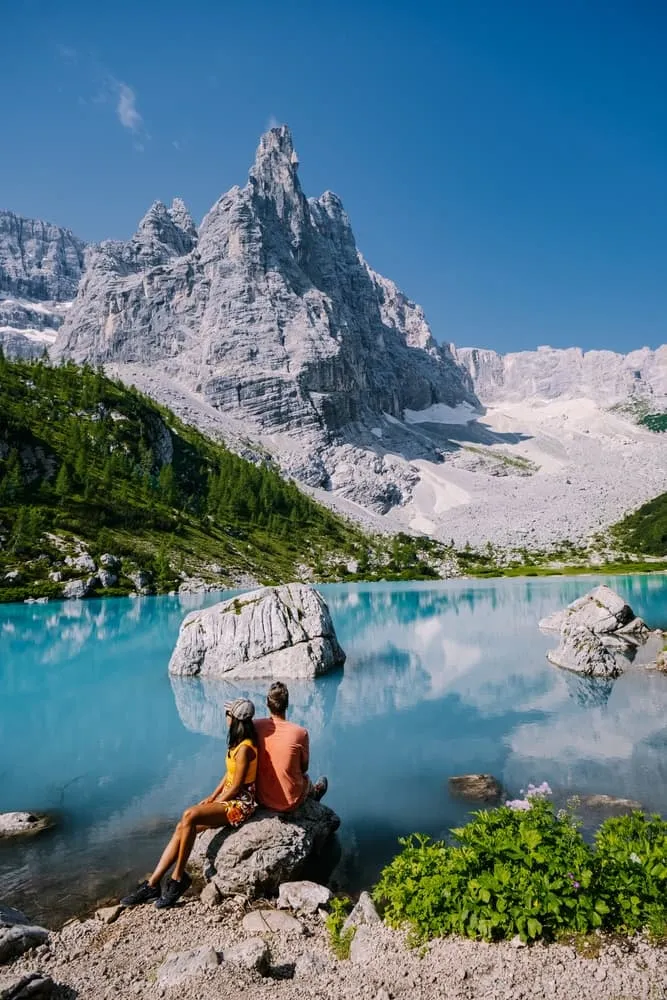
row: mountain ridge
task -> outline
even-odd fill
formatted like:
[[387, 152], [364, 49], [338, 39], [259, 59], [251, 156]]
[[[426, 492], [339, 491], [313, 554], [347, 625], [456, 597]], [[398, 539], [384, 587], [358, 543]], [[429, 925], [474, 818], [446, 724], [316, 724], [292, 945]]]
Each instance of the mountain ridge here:
[[76, 295], [83, 270], [86, 244], [67, 229], [42, 220], [25, 218], [7, 210], [0, 210], [0, 346], [13, 356], [29, 358], [38, 356], [55, 341], [56, 334], [64, 319], [68, 308]]
[[[73, 304], [64, 303], [54, 356], [103, 365], [118, 378], [137, 387], [241, 454], [269, 457], [279, 469], [331, 506], [377, 530], [422, 532], [446, 541], [526, 546], [548, 545], [567, 538], [579, 542], [667, 488], [666, 435], [650, 434], [661, 423], [636, 424], [639, 415], [667, 410], [667, 347], [621, 354], [549, 348], [507, 354], [437, 342], [421, 307], [369, 265], [357, 247], [342, 201], [330, 191], [307, 199], [298, 178], [298, 160], [289, 130], [282, 125], [263, 135], [245, 187], [234, 186], [217, 200], [197, 227], [182, 200], [151, 205], [130, 240], [105, 241], [85, 249], [86, 263]], [[43, 351], [44, 341], [13, 332], [21, 350]], [[0, 238], [0, 275], [4, 248]]]

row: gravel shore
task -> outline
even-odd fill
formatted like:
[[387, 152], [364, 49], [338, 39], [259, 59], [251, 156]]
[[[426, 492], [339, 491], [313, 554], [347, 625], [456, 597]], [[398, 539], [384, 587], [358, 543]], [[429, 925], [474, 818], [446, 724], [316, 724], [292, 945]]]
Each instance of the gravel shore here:
[[124, 912], [109, 926], [98, 919], [72, 922], [51, 936], [50, 942], [0, 970], [16, 975], [39, 970], [59, 984], [62, 999], [165, 998], [171, 1000], [273, 998], [277, 1000], [445, 1000], [507, 1000], [561, 998], [565, 1000], [662, 1000], [667, 997], [667, 952], [639, 938], [603, 943], [595, 957], [585, 957], [570, 945], [519, 947], [512, 943], [488, 944], [451, 938], [439, 940], [420, 950], [408, 947], [404, 936], [381, 925], [359, 927], [348, 961], [334, 958], [321, 913], [298, 917], [301, 932], [264, 934], [271, 956], [267, 975], [222, 961], [172, 986], [160, 981], [160, 968], [168, 954], [207, 947], [223, 954], [250, 935], [241, 925], [249, 904], [237, 897], [211, 909], [195, 897], [170, 911], [156, 911], [151, 905]]

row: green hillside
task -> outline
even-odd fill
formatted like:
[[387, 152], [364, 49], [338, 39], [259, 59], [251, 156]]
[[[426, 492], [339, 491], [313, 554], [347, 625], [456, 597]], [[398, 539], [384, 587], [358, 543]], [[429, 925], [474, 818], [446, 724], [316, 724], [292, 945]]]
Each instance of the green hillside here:
[[616, 543], [621, 545], [625, 551], [659, 557], [667, 557], [667, 492], [645, 504], [636, 511], [625, 518], [611, 530]]
[[86, 575], [69, 561], [88, 552], [99, 568], [99, 557], [107, 552], [121, 561], [104, 588], [93, 578], [91, 593], [120, 594], [137, 589], [137, 571], [143, 572], [145, 589], [158, 593], [175, 589], [186, 574], [225, 586], [251, 577], [265, 583], [292, 579], [413, 578], [435, 577], [437, 560], [445, 550], [435, 543], [399, 536], [395, 540], [369, 536], [314, 501], [268, 466], [256, 466], [213, 442], [137, 391], [105, 377], [102, 371], [69, 363], [55, 368], [43, 362], [8, 361], [0, 355], [0, 601], [61, 596], [66, 582]]
[[647, 413], [639, 420], [640, 424], [657, 433], [662, 433], [667, 432], [667, 413]]

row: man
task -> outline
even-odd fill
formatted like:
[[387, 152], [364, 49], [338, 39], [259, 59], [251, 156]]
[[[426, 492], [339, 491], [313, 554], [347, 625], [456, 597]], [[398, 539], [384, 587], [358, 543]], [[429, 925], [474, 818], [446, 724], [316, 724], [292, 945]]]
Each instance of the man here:
[[270, 687], [267, 696], [267, 707], [271, 717], [255, 720], [259, 754], [256, 790], [259, 803], [272, 810], [279, 812], [288, 812], [297, 808], [309, 796], [319, 801], [326, 792], [328, 785], [327, 778], [321, 778], [313, 785], [308, 777], [309, 755], [309, 734], [305, 728], [285, 720], [290, 698], [285, 683], [275, 682]]

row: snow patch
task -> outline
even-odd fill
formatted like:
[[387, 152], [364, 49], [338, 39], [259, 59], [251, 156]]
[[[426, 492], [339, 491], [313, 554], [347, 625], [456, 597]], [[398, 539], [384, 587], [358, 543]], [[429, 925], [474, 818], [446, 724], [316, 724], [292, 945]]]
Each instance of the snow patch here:
[[442, 403], [434, 404], [422, 410], [413, 410], [406, 408], [404, 412], [404, 419], [407, 424], [439, 423], [450, 425], [469, 424], [477, 419], [481, 415], [469, 404], [464, 402], [454, 408]]
[[10, 326], [0, 326], [0, 335], [7, 334], [23, 337], [30, 341], [43, 343], [50, 345], [55, 342], [57, 335], [56, 331], [48, 330], [39, 330], [28, 328], [18, 328]]

